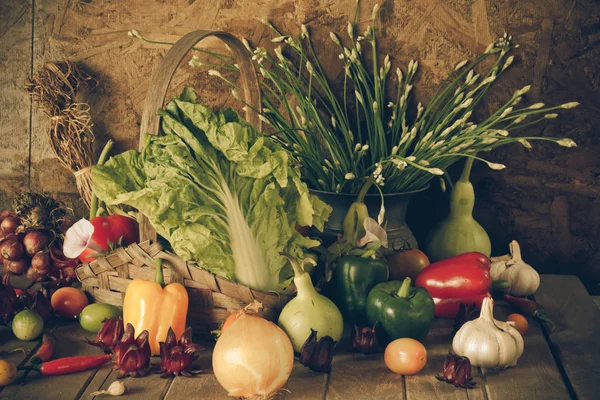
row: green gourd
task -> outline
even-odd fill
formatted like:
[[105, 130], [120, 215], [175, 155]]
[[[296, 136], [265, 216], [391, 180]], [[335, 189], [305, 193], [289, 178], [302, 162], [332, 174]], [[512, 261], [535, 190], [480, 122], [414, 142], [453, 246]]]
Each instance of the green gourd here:
[[[299, 352], [313, 330], [317, 332], [317, 340], [325, 336], [329, 336], [336, 342], [340, 341], [343, 331], [343, 319], [339, 309], [331, 300], [317, 292], [312, 283], [310, 276], [291, 256], [281, 253], [289, 259], [295, 273], [294, 282], [298, 294], [282, 310], [278, 320], [278, 325], [285, 331], [292, 343], [295, 352]], [[314, 263], [314, 259], [306, 258], [303, 263]]]
[[461, 175], [454, 188], [450, 198], [450, 214], [432, 230], [427, 241], [428, 256], [432, 262], [444, 259], [468, 252], [480, 252], [489, 257], [491, 253], [491, 243], [488, 235], [481, 225], [472, 216], [475, 200], [474, 189], [469, 178], [474, 158], [468, 158]]

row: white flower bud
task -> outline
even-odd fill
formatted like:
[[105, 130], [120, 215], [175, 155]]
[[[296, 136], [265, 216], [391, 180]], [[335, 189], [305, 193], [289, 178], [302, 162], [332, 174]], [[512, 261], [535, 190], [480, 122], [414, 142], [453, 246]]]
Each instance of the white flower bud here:
[[363, 152], [368, 150], [369, 149], [369, 145], [367, 144], [366, 144], [362, 146], [361, 151], [363, 151]]
[[374, 114], [375, 113], [379, 112], [378, 111], [378, 105], [377, 101], [374, 101], [372, 106]]
[[455, 66], [454, 71], [456, 71], [460, 69], [466, 65], [468, 61], [467, 59], [466, 59], [462, 61]]
[[554, 119], [558, 117], [558, 114], [556, 113], [551, 113], [544, 115], [544, 118], [547, 119]]
[[405, 159], [410, 162], [414, 162], [416, 159], [416, 157], [414, 156], [410, 156]]
[[571, 109], [576, 107], [580, 105], [580, 103], [578, 102], [571, 102], [567, 103], [560, 105], [560, 108], [567, 109]]
[[355, 179], [355, 175], [354, 174], [350, 172], [351, 173], [346, 173], [345, 175], [345, 179], [347, 180], [351, 180]]
[[355, 95], [358, 101], [362, 104], [364, 104], [364, 101], [362, 95], [357, 91], [355, 91]]
[[301, 24], [301, 33], [302, 37], [308, 37], [309, 35], [309, 33], [305, 24]]
[[333, 42], [339, 45], [341, 45], [341, 43], [339, 39], [335, 33], [331, 32], [330, 33], [330, 37]]
[[313, 75], [314, 71], [313, 67], [311, 62], [307, 60], [306, 63], [306, 68], [310, 75]]
[[432, 174], [442, 176], [440, 175], [444, 175], [444, 171], [438, 168], [426, 168], [426, 171]]
[[513, 108], [511, 107], [509, 107], [505, 109], [500, 116], [501, 119], [505, 117], [512, 112]]
[[331, 120], [332, 125], [335, 129], [336, 125], [336, 120], [334, 116], [333, 117], [332, 115]]
[[504, 70], [510, 66], [513, 62], [514, 60], [514, 56], [512, 55], [508, 57], [503, 67], [502, 66], [502, 70]]
[[278, 43], [282, 42], [288, 38], [287, 36], [281, 36], [277, 37], [271, 40], [272, 43]]
[[530, 142], [525, 139], [520, 138], [520, 139], [516, 140], [520, 143], [526, 148], [529, 149], [533, 148], [532, 147], [530, 143]]
[[506, 168], [507, 167], [503, 164], [497, 163], [487, 162], [488, 167], [494, 170], [501, 170]]
[[234, 89], [232, 89], [232, 94], [235, 99], [239, 101], [241, 101], [241, 98], [237, 91]]
[[518, 96], [523, 96], [521, 95], [525, 94], [530, 91], [531, 87], [531, 85], [528, 85], [524, 87], [516, 92], [515, 93], [515, 97]]
[[532, 105], [527, 108], [533, 110], [537, 109], [540, 109], [544, 107], [546, 105], [543, 103], [536, 103]]
[[402, 81], [403, 79], [403, 74], [400, 68], [398, 67], [396, 70], [396, 73], [398, 80], [399, 85]]
[[354, 28], [351, 22], [348, 22], [347, 26], [347, 30], [348, 36], [349, 36], [352, 41], [354, 37]]
[[572, 139], [568, 138], [564, 138], [557, 141], [555, 142], [561, 146], [570, 148], [571, 147], [575, 147], [578, 145]]
[[373, 20], [375, 20], [377, 17], [379, 12], [380, 6], [378, 3], [376, 3], [373, 8], [372, 15]]
[[208, 75], [213, 76], [222, 77], [221, 73], [219, 71], [215, 70], [212, 70], [212, 69], [208, 71]]
[[399, 150], [398, 146], [394, 146], [391, 151], [392, 156], [393, 155], [396, 155], [398, 152], [398, 148]]
[[355, 146], [354, 151], [357, 152], [361, 149], [362, 145], [359, 143], [358, 142]]

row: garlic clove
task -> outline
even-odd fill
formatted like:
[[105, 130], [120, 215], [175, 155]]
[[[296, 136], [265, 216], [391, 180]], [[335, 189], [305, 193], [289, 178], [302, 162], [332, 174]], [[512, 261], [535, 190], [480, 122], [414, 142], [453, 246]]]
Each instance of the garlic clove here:
[[96, 391], [91, 393], [91, 397], [103, 395], [118, 396], [122, 395], [127, 392], [127, 388], [125, 385], [123, 381], [115, 381], [111, 383], [111, 385], [106, 390]]

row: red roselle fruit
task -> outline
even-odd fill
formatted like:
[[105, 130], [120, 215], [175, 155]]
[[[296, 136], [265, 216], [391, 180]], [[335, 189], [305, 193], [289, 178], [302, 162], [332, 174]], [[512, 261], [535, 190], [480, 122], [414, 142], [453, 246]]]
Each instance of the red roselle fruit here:
[[0, 285], [0, 321], [6, 324], [11, 320], [15, 313], [19, 310], [18, 304], [18, 299], [15, 291], [10, 282], [10, 274], [5, 274]]
[[446, 358], [443, 368], [443, 372], [441, 376], [435, 376], [438, 380], [452, 384], [456, 387], [465, 388], [470, 388], [474, 387], [476, 383], [472, 380], [471, 373], [471, 366], [470, 361], [467, 357], [463, 357], [449, 353]]
[[376, 351], [378, 343], [376, 329], [376, 322], [373, 328], [365, 327], [359, 330], [358, 326], [354, 324], [354, 329], [351, 342], [352, 344], [352, 349], [353, 349], [364, 354], [372, 353]]
[[85, 340], [89, 344], [98, 347], [107, 353], [112, 352], [117, 342], [123, 337], [124, 331], [124, 326], [122, 318], [118, 317], [113, 317], [115, 318], [106, 319], [97, 333], [95, 340], [93, 341]]
[[160, 368], [153, 373], [161, 373], [163, 378], [173, 375], [181, 375], [189, 377], [193, 374], [199, 373], [200, 369], [192, 369], [192, 363], [198, 356], [197, 351], [204, 349], [200, 346], [192, 343], [192, 328], [188, 327], [184, 332], [178, 342], [174, 332], [170, 327], [165, 342], [160, 342], [160, 353], [161, 361]]
[[308, 367], [311, 371], [325, 373], [329, 373], [331, 370], [331, 365], [333, 358], [333, 351], [336, 343], [331, 336], [325, 336], [317, 341], [317, 331], [311, 329], [311, 333], [303, 345], [301, 349], [299, 361], [302, 365]]
[[149, 334], [147, 330], [142, 331], [135, 339], [134, 327], [129, 322], [120, 341], [115, 344], [113, 352], [113, 360], [114, 366], [118, 371], [118, 379], [122, 378], [128, 375], [132, 377], [145, 376], [150, 363], [151, 351], [148, 340]]

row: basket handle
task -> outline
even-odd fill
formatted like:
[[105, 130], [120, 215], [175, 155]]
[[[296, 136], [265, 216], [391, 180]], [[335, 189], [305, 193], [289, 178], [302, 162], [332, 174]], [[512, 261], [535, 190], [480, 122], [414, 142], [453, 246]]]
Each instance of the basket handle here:
[[[141, 122], [139, 148], [141, 151], [143, 146], [143, 134], [149, 134], [158, 135], [160, 130], [160, 118], [156, 111], [163, 107], [169, 85], [179, 65], [190, 50], [199, 42], [207, 37], [214, 36], [226, 44], [232, 52], [240, 71], [240, 85], [244, 92], [245, 101], [251, 106], [246, 108], [246, 120], [258, 130], [262, 130], [262, 124], [256, 111], [261, 109], [261, 97], [259, 85], [255, 70], [253, 66], [250, 54], [241, 41], [229, 33], [221, 31], [215, 31], [197, 30], [189, 33], [177, 41], [167, 53], [153, 74], [150, 86], [147, 93]], [[140, 241], [151, 240], [156, 240], [156, 232], [146, 217], [140, 213], [139, 221]]]

